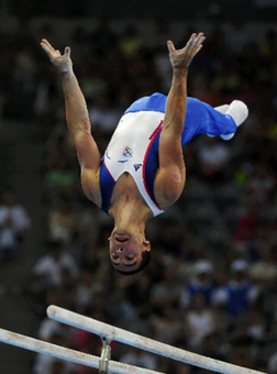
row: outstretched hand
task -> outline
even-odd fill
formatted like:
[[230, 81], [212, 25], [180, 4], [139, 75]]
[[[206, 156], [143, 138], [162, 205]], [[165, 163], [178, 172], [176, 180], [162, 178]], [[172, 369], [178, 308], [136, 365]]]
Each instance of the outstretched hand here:
[[169, 52], [169, 56], [172, 67], [177, 69], [179, 68], [188, 69], [189, 66], [191, 62], [195, 55], [199, 52], [203, 45], [203, 43], [206, 38], [203, 33], [193, 33], [190, 38], [185, 47], [184, 47], [180, 49], [175, 49], [175, 47], [172, 41], [167, 41], [167, 45]]
[[41, 46], [48, 56], [51, 62], [57, 69], [60, 73], [67, 73], [72, 71], [72, 65], [73, 67], [72, 61], [70, 56], [71, 54], [71, 50], [69, 46], [64, 49], [64, 53], [63, 56], [59, 50], [55, 50], [51, 44], [46, 39], [42, 39], [41, 43], [40, 44]]

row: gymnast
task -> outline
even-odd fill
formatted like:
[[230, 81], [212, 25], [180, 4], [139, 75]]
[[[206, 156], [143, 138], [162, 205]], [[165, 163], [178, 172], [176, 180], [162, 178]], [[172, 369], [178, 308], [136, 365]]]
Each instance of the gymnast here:
[[85, 100], [73, 70], [70, 47], [66, 47], [63, 54], [53, 48], [46, 39], [42, 39], [41, 46], [60, 75], [64, 94], [67, 125], [75, 145], [80, 166], [82, 189], [87, 198], [114, 219], [114, 227], [109, 239], [110, 260], [115, 269], [124, 274], [133, 274], [143, 269], [149, 263], [151, 246], [145, 235], [145, 226], [148, 220], [162, 213], [178, 200], [184, 188], [186, 177], [186, 171], [182, 146], [190, 141], [195, 135], [204, 134], [212, 137], [219, 136], [225, 140], [230, 140], [248, 115], [247, 106], [241, 101], [235, 100], [228, 104], [215, 108], [195, 98], [187, 97], [187, 79], [190, 63], [202, 47], [205, 37], [203, 33], [193, 33], [184, 48], [176, 49], [172, 41], [167, 42], [169, 58], [172, 68], [172, 82], [167, 96], [157, 93], [138, 99], [125, 111], [116, 128], [102, 159], [92, 134], [91, 125]]

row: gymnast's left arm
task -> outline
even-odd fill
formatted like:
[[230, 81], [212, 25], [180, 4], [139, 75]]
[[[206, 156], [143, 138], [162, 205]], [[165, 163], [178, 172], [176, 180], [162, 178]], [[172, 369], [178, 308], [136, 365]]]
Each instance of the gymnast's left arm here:
[[178, 199], [182, 192], [185, 182], [185, 165], [183, 155], [181, 140], [184, 125], [186, 110], [187, 88], [187, 77], [190, 64], [194, 57], [200, 50], [205, 39], [204, 33], [193, 33], [184, 48], [176, 49], [172, 41], [167, 42], [169, 57], [172, 67], [172, 80], [167, 99], [164, 121], [160, 138], [159, 149], [159, 169], [155, 181], [155, 195], [162, 208], [166, 208]]

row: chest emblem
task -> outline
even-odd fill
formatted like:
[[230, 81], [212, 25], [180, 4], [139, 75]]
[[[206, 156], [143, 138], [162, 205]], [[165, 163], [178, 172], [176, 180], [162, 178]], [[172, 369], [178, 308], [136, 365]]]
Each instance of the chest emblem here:
[[122, 155], [125, 158], [132, 158], [133, 156], [133, 151], [131, 147], [127, 146], [126, 146], [123, 148]]

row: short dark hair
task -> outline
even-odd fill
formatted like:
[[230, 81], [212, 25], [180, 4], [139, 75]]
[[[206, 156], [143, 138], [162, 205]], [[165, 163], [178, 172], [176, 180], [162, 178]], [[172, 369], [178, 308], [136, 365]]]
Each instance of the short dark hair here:
[[140, 264], [138, 268], [134, 270], [129, 271], [125, 271], [119, 270], [115, 268], [118, 273], [125, 275], [132, 275], [137, 273], [144, 269], [149, 263], [151, 259], [151, 252], [149, 251], [144, 251], [142, 254], [142, 259]]

